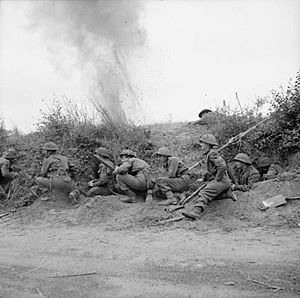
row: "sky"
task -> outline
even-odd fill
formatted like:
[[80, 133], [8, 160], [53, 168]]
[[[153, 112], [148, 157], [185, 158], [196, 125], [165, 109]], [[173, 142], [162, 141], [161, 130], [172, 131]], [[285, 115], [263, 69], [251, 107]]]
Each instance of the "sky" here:
[[[48, 8], [43, 8], [37, 13], [32, 13], [32, 6], [41, 1], [24, 1], [2, 0], [0, 8], [0, 114], [8, 128], [16, 126], [22, 131], [27, 132], [35, 129], [35, 124], [41, 117], [40, 109], [46, 110], [46, 104], [55, 96], [60, 97], [65, 96], [85, 105], [93, 112], [92, 100], [96, 99], [107, 104], [118, 95], [128, 116], [138, 124], [172, 121], [195, 121], [199, 112], [204, 108], [214, 109], [225, 101], [233, 106], [237, 105], [235, 94], [237, 92], [243, 108], [257, 98], [269, 95], [271, 90], [284, 86], [295, 76], [300, 67], [300, 0], [254, 0], [250, 1], [216, 0], [209, 1], [201, 0], [188, 1], [184, 0], [152, 1], [148, 0], [138, 4], [131, 0], [123, 0], [108, 8], [101, 23], [90, 22], [94, 16], [99, 22], [99, 16], [88, 10], [89, 1], [84, 2], [85, 7], [72, 8], [69, 3], [61, 7], [57, 0], [58, 13], [53, 20]], [[117, 50], [121, 59], [120, 69], [114, 70], [117, 60], [107, 54], [112, 48]], [[117, 25], [119, 18], [123, 18], [126, 11], [126, 27]], [[100, 0], [99, 9], [105, 5]], [[77, 22], [73, 22], [77, 17], [82, 18]], [[117, 90], [115, 94], [110, 93], [112, 89]], [[84, 9], [81, 16], [79, 8]], [[108, 14], [113, 19], [106, 19]], [[73, 34], [72, 38], [67, 34]]]

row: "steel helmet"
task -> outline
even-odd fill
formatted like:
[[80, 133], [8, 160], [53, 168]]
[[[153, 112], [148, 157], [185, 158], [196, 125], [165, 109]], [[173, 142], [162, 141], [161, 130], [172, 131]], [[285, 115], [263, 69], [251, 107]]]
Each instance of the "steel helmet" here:
[[198, 115], [199, 118], [201, 118], [206, 114], [212, 112], [210, 109], [204, 109], [201, 111], [200, 112]]
[[154, 153], [157, 155], [168, 156], [172, 156], [171, 150], [166, 147], [162, 147], [158, 149], [157, 152]]
[[46, 142], [42, 148], [44, 150], [55, 151], [59, 150], [58, 146], [53, 142], [47, 142], [47, 144]]
[[112, 157], [112, 152], [108, 149], [104, 147], [100, 147], [95, 149], [95, 154], [105, 157], [110, 158]]
[[266, 157], [263, 157], [258, 160], [258, 166], [257, 164], [258, 168], [260, 168], [270, 166], [272, 164], [272, 160], [270, 158]]
[[236, 155], [233, 160], [235, 161], [239, 161], [244, 163], [247, 164], [251, 165], [252, 163], [251, 159], [250, 158], [247, 154], [244, 153], [240, 153]]
[[125, 155], [133, 157], [137, 157], [136, 153], [134, 151], [127, 149], [123, 150], [120, 154], [120, 158], [121, 157]]
[[7, 159], [13, 159], [17, 157], [17, 153], [14, 149], [10, 148], [12, 149], [8, 149], [8, 150], [3, 152], [3, 157]]
[[203, 142], [214, 146], [218, 146], [218, 143], [215, 137], [216, 136], [214, 136], [211, 134], [205, 134], [200, 138], [200, 142]]

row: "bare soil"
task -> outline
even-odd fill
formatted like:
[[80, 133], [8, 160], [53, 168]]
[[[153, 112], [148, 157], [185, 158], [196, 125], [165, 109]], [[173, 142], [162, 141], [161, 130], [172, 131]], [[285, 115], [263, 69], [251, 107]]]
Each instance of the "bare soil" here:
[[[123, 204], [117, 196], [86, 198], [82, 197], [79, 206], [72, 206], [58, 196], [49, 201], [36, 200], [32, 205], [17, 209], [16, 213], [11, 210], [1, 210], [0, 214], [10, 211], [9, 215], [0, 218], [0, 298], [53, 297], [92, 297], [269, 297], [300, 297], [300, 200], [289, 201], [286, 205], [264, 211], [258, 209], [258, 203], [275, 195], [294, 196], [300, 195], [300, 175], [290, 174], [278, 181], [271, 181], [260, 183], [248, 193], [237, 193], [238, 201], [222, 200], [212, 202], [206, 214], [198, 222], [186, 219], [176, 222], [160, 224], [161, 220], [179, 216], [180, 212], [170, 213], [156, 201], [148, 205], [141, 201], [134, 204]], [[156, 143], [169, 142], [175, 146], [183, 143], [175, 139], [175, 135], [184, 138], [183, 134], [173, 131], [173, 137], [163, 139], [157, 136]], [[188, 158], [193, 159], [191, 153]]]

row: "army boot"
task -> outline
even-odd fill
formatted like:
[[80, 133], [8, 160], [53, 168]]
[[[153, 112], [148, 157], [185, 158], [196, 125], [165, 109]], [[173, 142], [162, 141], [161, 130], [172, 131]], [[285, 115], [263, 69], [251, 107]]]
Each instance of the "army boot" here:
[[136, 196], [136, 195], [133, 191], [129, 190], [125, 190], [127, 191], [124, 191], [126, 197], [124, 197], [120, 198], [121, 201], [125, 203], [135, 203], [137, 201]]
[[188, 211], [188, 210], [182, 212], [182, 216], [183, 215], [188, 218], [197, 220], [198, 219], [199, 219], [204, 215], [206, 208], [203, 203], [203, 205], [197, 204], [199, 205], [195, 205], [192, 210]]
[[173, 193], [169, 191], [170, 192], [166, 192], [165, 195], [167, 198], [167, 200], [160, 202], [159, 205], [162, 206], [176, 205], [178, 204], [178, 200], [174, 195], [173, 197]]

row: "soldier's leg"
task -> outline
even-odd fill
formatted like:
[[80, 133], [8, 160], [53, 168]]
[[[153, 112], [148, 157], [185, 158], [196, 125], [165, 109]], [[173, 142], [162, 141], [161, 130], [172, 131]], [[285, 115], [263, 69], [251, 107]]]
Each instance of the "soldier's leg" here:
[[165, 195], [167, 199], [165, 202], [161, 202], [160, 205], [165, 205], [176, 204], [178, 200], [174, 196], [173, 192], [182, 192], [188, 189], [189, 186], [187, 181], [185, 179], [181, 178], [180, 178], [159, 177], [158, 179], [157, 177], [156, 183], [161, 192]]
[[198, 198], [196, 202], [196, 203], [191, 211], [186, 211], [182, 212], [183, 215], [189, 218], [195, 219], [199, 219], [204, 213], [210, 201], [214, 200], [218, 195], [230, 188], [230, 182], [228, 181], [216, 182], [218, 181], [212, 181], [207, 184], [205, 188], [200, 191]]
[[5, 200], [7, 197], [7, 195], [3, 187], [0, 185], [0, 200]]
[[87, 196], [90, 197], [96, 196], [97, 195], [103, 196], [107, 196], [111, 194], [111, 191], [107, 188], [109, 187], [103, 186], [101, 187], [93, 187], [87, 192]]

